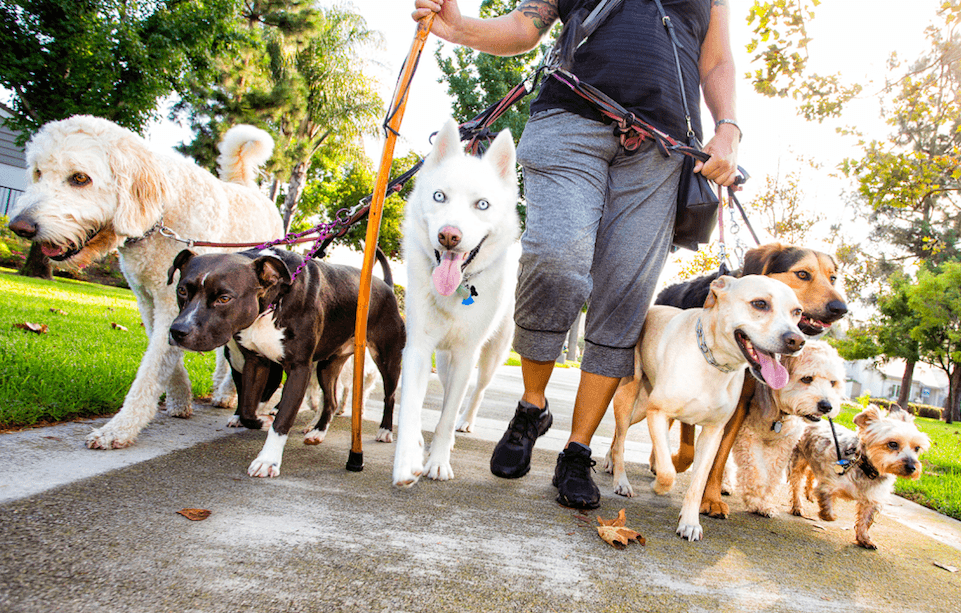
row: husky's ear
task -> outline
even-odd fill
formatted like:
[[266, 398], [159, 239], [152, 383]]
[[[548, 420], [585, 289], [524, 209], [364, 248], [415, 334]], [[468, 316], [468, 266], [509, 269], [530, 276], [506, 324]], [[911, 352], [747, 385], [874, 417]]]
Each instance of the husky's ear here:
[[425, 161], [424, 166], [428, 168], [438, 165], [442, 161], [452, 155], [464, 153], [460, 141], [460, 135], [458, 125], [454, 119], [450, 118], [437, 134], [432, 150]]
[[117, 206], [113, 221], [115, 231], [120, 235], [136, 237], [142, 235], [160, 220], [163, 210], [163, 204], [171, 190], [165, 174], [161, 169], [159, 160], [141, 143], [132, 138], [125, 138], [115, 143], [115, 147], [110, 156], [111, 169], [116, 179], [117, 193]]
[[510, 182], [516, 181], [516, 155], [514, 143], [510, 131], [504, 128], [498, 135], [493, 142], [484, 156], [484, 160], [490, 162], [500, 177], [504, 180]]

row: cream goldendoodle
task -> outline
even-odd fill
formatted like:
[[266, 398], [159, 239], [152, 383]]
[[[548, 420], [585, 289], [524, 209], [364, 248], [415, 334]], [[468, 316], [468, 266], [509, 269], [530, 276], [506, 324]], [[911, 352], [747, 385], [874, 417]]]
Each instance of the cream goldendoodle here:
[[792, 452], [802, 435], [807, 423], [820, 421], [822, 417], [835, 417], [840, 410], [845, 376], [843, 362], [836, 350], [825, 341], [809, 340], [798, 355], [782, 357], [782, 362], [789, 374], [789, 381], [783, 388], [775, 390], [767, 386], [759, 386], [751, 402], [751, 407], [734, 443], [733, 456], [737, 467], [736, 478], [737, 488], [749, 512], [768, 517], [774, 516], [776, 507], [775, 499], [779, 486], [783, 483], [785, 471]]
[[[269, 158], [274, 144], [269, 134], [251, 126], [235, 126], [224, 136], [218, 160], [221, 181], [183, 156], [153, 152], [139, 136], [105, 119], [89, 116], [77, 116], [47, 124], [27, 143], [26, 154], [31, 183], [19, 199], [10, 224], [11, 230], [40, 244], [44, 254], [65, 266], [84, 267], [117, 248], [123, 272], [134, 294], [150, 342], [120, 412], [103, 427], [93, 431], [87, 439], [88, 448], [123, 448], [133, 443], [141, 430], [155, 415], [161, 393], [166, 392], [167, 414], [188, 418], [192, 412], [191, 388], [180, 348], [167, 344], [168, 327], [178, 313], [174, 285], [167, 285], [167, 270], [184, 244], [171, 238], [171, 234], [190, 240], [216, 242], [259, 242], [281, 237], [283, 230], [279, 211], [254, 183], [259, 167]], [[215, 380], [215, 404], [229, 404], [234, 389], [220, 359]], [[198, 248], [198, 252], [215, 250]]]

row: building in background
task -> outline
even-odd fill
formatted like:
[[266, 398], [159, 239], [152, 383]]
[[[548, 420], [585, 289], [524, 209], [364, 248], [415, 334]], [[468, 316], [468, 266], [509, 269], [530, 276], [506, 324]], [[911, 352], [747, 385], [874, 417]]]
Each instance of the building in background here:
[[[847, 394], [852, 400], [868, 393], [875, 398], [882, 398], [896, 401], [899, 396], [905, 365], [905, 361], [898, 359], [893, 359], [881, 364], [876, 364], [871, 360], [845, 361], [845, 368], [847, 376], [846, 387]], [[909, 402], [939, 407], [943, 407], [949, 390], [949, 382], [947, 374], [942, 370], [925, 363], [918, 362], [915, 366], [909, 398]]]
[[4, 125], [2, 120], [12, 116], [11, 109], [0, 103], [0, 215], [7, 215], [19, 195], [23, 193], [27, 185], [26, 162], [24, 148], [16, 144], [16, 140], [20, 133], [11, 130]]

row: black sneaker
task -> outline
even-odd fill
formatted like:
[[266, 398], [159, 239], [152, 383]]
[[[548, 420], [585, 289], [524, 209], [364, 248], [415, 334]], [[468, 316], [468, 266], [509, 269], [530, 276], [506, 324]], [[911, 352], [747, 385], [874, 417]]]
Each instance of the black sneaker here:
[[529, 472], [533, 446], [537, 438], [547, 432], [552, 424], [553, 419], [545, 400], [545, 407], [542, 409], [524, 401], [520, 401], [507, 430], [495, 447], [490, 462], [491, 471], [494, 475], [505, 478], [521, 478]]
[[582, 509], [593, 509], [599, 507], [600, 493], [591, 476], [592, 469], [596, 463], [591, 457], [591, 449], [579, 443], [570, 443], [566, 449], [559, 454], [554, 476], [553, 483], [558, 489], [557, 502], [564, 506]]

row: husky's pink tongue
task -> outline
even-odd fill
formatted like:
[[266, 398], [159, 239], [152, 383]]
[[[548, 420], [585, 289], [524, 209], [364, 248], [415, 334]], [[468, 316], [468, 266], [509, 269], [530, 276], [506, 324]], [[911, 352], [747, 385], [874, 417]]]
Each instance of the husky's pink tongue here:
[[781, 389], [788, 383], [789, 375], [786, 369], [774, 356], [758, 351], [756, 351], [761, 367], [761, 373], [766, 383], [773, 389]]
[[462, 279], [461, 263], [468, 253], [457, 253], [448, 251], [443, 254], [440, 262], [434, 270], [432, 274], [432, 279], [437, 290], [442, 296], [448, 296], [454, 293], [460, 284]]

